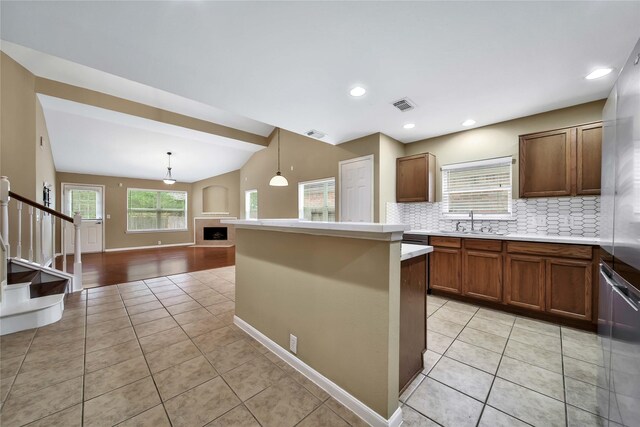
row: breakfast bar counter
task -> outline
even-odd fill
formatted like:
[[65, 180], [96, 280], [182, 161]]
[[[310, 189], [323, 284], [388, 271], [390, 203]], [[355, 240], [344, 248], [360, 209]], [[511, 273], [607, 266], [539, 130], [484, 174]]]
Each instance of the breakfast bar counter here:
[[398, 408], [401, 301], [400, 278], [402, 252], [424, 257], [428, 247], [401, 249], [401, 238], [408, 226], [400, 225], [361, 223], [324, 223], [287, 219], [283, 220], [230, 220], [222, 222], [234, 225], [236, 230], [236, 311], [235, 323], [372, 425], [399, 425], [402, 411]]

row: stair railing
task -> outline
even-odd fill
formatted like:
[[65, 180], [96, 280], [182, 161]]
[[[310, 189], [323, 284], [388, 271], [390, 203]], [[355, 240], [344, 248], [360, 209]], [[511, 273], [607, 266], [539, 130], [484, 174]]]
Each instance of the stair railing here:
[[[3, 175], [0, 179], [1, 236], [6, 246], [6, 256], [11, 258], [11, 248], [9, 244], [9, 201], [12, 199], [16, 200], [17, 216], [17, 235], [15, 257], [32, 263], [36, 263], [46, 267], [47, 261], [45, 257], [45, 218], [49, 217], [51, 225], [50, 241], [51, 247], [51, 268], [56, 269], [55, 233], [56, 219], [61, 223], [61, 235], [62, 271], [67, 273], [67, 256], [65, 240], [65, 231], [68, 224], [72, 224], [74, 228], [74, 248], [73, 281], [72, 292], [83, 290], [82, 275], [81, 244], [81, 231], [82, 217], [78, 212], [72, 217], [59, 212], [25, 197], [10, 191], [10, 183], [7, 177]], [[28, 206], [29, 235], [28, 240], [28, 258], [23, 258], [22, 226], [23, 214], [23, 203]], [[38, 261], [34, 259], [34, 218], [37, 223], [39, 217], [40, 228]]]

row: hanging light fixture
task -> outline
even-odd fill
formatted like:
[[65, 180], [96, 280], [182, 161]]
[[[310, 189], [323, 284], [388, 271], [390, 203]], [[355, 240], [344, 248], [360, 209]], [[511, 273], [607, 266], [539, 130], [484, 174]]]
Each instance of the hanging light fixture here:
[[278, 166], [276, 175], [274, 175], [271, 179], [269, 183], [270, 186], [288, 186], [288, 182], [286, 178], [285, 177], [281, 175], [280, 168], [280, 128], [278, 128]]
[[172, 153], [171, 152], [167, 152], [168, 158], [168, 162], [167, 173], [163, 181], [166, 184], [173, 185], [176, 181], [172, 176], [171, 170], [172, 170], [170, 161]]

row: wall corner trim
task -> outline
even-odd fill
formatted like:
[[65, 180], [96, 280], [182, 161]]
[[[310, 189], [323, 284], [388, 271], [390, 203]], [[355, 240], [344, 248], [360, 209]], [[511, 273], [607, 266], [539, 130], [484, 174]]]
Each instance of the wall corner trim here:
[[356, 398], [283, 348], [249, 324], [237, 316], [234, 316], [234, 324], [266, 347], [291, 366], [325, 391], [332, 397], [345, 406], [373, 427], [399, 427], [402, 422], [402, 410], [399, 406], [388, 420], [384, 418]]

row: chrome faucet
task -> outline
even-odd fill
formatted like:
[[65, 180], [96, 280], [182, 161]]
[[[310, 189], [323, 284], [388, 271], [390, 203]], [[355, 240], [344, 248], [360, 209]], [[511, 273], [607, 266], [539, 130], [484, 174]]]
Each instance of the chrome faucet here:
[[475, 231], [474, 224], [474, 215], [473, 210], [470, 210], [469, 215], [471, 219], [471, 231]]

